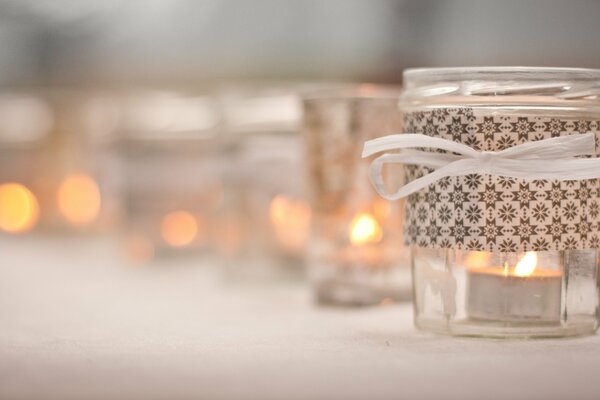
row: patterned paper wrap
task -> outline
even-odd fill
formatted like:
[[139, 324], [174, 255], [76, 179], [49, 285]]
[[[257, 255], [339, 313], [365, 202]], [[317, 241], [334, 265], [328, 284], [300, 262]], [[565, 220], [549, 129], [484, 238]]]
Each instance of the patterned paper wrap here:
[[[523, 180], [489, 175], [472, 174], [463, 176], [445, 178], [408, 197], [406, 207], [405, 239], [407, 243], [429, 248], [448, 248], [505, 252], [600, 248], [600, 180], [560, 181]], [[439, 109], [406, 113], [404, 117], [405, 131], [439, 137], [460, 142], [480, 151], [499, 151], [521, 143], [560, 136], [591, 132], [596, 134], [596, 154], [600, 135], [600, 120], [556, 118], [520, 115], [483, 114], [470, 108], [439, 108]], [[406, 166], [407, 180], [415, 179], [431, 171], [424, 167]]]

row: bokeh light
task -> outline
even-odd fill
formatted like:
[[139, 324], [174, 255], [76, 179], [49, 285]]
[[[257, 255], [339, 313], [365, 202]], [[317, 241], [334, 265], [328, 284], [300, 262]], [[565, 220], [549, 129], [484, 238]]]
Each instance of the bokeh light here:
[[350, 240], [353, 245], [362, 245], [370, 243], [376, 243], [382, 240], [383, 234], [382, 228], [375, 218], [370, 213], [360, 213], [355, 216], [350, 225]]
[[66, 178], [59, 187], [57, 196], [59, 209], [61, 213], [70, 224], [81, 227], [88, 225], [96, 219], [100, 210], [101, 202], [100, 192], [96, 183], [91, 177], [85, 174], [74, 174]]
[[8, 183], [0, 185], [0, 229], [10, 233], [22, 233], [31, 230], [37, 223], [39, 216], [39, 208], [37, 200], [31, 191], [21, 184], [15, 183]]
[[174, 247], [180, 247], [188, 245], [194, 241], [198, 234], [198, 223], [195, 217], [191, 213], [184, 211], [174, 211], [165, 215], [161, 223], [161, 235], [166, 243]]

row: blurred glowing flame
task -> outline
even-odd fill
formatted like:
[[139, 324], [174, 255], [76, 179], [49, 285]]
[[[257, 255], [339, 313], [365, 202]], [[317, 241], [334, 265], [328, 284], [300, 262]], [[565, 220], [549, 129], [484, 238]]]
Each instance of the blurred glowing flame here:
[[467, 256], [465, 262], [466, 267], [471, 268], [480, 268], [489, 266], [490, 257], [490, 253], [482, 251], [470, 251]]
[[375, 218], [370, 213], [360, 213], [355, 216], [351, 223], [350, 230], [350, 240], [353, 245], [360, 245], [380, 242], [383, 236], [382, 228]]
[[74, 174], [63, 180], [58, 190], [58, 206], [60, 211], [67, 221], [73, 225], [79, 227], [87, 225], [93, 222], [97, 217], [100, 210], [101, 202], [100, 192], [96, 183], [91, 177], [85, 174]]
[[29, 189], [22, 185], [17, 183], [7, 183], [0, 185], [0, 229], [12, 233], [21, 233], [31, 230], [37, 222], [39, 215], [39, 208], [38, 203], [35, 197]]
[[524, 277], [529, 276], [533, 273], [536, 268], [538, 259], [536, 252], [532, 251], [528, 251], [525, 255], [517, 264], [514, 270], [514, 275]]
[[311, 208], [304, 200], [294, 200], [282, 195], [278, 195], [273, 198], [270, 204], [269, 211], [270, 220], [275, 232], [277, 239], [282, 246], [288, 250], [295, 252], [300, 252], [304, 247], [308, 238], [311, 215]]
[[176, 247], [182, 247], [190, 244], [198, 236], [198, 223], [195, 217], [191, 213], [184, 211], [174, 211], [165, 215], [161, 223], [161, 234], [165, 242], [171, 246]]

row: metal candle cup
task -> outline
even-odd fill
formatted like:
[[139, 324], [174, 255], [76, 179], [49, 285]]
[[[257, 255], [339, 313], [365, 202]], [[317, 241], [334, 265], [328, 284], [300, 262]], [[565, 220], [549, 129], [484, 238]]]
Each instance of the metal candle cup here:
[[467, 313], [470, 318], [499, 321], [516, 322], [532, 319], [539, 321], [558, 322], [560, 318], [562, 274], [558, 270], [540, 269], [527, 276], [519, 276], [501, 267], [490, 267], [488, 268], [472, 268], [467, 270]]

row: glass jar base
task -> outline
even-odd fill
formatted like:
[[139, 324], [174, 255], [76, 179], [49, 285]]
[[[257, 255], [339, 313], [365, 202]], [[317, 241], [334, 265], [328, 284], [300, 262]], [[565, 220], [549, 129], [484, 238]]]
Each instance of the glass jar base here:
[[568, 337], [591, 335], [595, 333], [598, 327], [597, 319], [593, 318], [584, 318], [574, 321], [571, 320], [567, 323], [558, 323], [534, 321], [530, 322], [511, 322], [489, 321], [474, 319], [468, 319], [447, 323], [436, 320], [421, 318], [415, 318], [415, 324], [418, 329], [444, 335], [456, 336], [490, 338], [505, 339], [549, 338]]
[[352, 307], [370, 306], [392, 302], [403, 302], [410, 301], [411, 297], [411, 291], [409, 286], [402, 288], [398, 288], [384, 287], [378, 288], [367, 285], [363, 285], [353, 282], [347, 282], [335, 280], [331, 280], [318, 283], [315, 288], [315, 295], [317, 303], [321, 305]]

